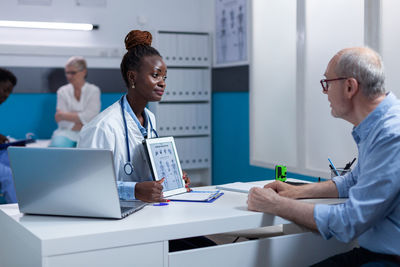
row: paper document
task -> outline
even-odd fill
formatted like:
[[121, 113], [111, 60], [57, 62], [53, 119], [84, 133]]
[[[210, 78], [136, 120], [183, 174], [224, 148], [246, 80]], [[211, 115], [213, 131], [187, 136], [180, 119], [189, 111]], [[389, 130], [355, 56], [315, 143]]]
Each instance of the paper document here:
[[[247, 182], [238, 182], [225, 184], [216, 186], [217, 189], [231, 191], [237, 192], [248, 193], [251, 188], [254, 187], [258, 187], [262, 188], [266, 184], [274, 182], [276, 180], [263, 180], [265, 181]], [[294, 182], [307, 182], [309, 181], [305, 181], [291, 178], [287, 178], [287, 181]]]
[[222, 190], [234, 191], [237, 192], [248, 193], [251, 188], [254, 187], [263, 187], [263, 185], [259, 185], [251, 183], [235, 182], [236, 183], [232, 183], [221, 185], [219, 185], [215, 188]]

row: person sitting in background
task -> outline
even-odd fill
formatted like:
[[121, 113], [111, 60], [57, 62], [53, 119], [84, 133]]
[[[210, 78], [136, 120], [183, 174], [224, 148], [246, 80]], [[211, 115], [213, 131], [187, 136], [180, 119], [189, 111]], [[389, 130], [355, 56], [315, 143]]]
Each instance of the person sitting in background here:
[[[9, 165], [9, 161], [6, 147], [0, 149], [0, 196], [4, 199], [6, 203], [13, 203], [17, 202], [16, 196], [13, 183], [11, 170]], [[7, 70], [0, 68], [0, 104], [4, 103], [10, 94], [17, 83], [17, 79], [14, 74]], [[8, 142], [8, 138], [0, 134], [0, 145]], [[5, 117], [5, 114], [0, 115]]]
[[[14, 74], [7, 70], [2, 68], [0, 68], [0, 105], [5, 102], [8, 97], [11, 93], [17, 82], [17, 79]], [[4, 136], [0, 134], [0, 144], [2, 144], [9, 141], [8, 140], [8, 139]]]
[[85, 59], [82, 57], [73, 56], [67, 62], [65, 68], [66, 77], [69, 83], [61, 87], [57, 91], [57, 103], [55, 119], [58, 124], [58, 128], [53, 134], [51, 142], [49, 146], [54, 147], [75, 147], [77, 143], [79, 132], [81, 128], [97, 115], [100, 111], [101, 106], [100, 97], [100, 89], [96, 86], [86, 82], [87, 72], [87, 65]]

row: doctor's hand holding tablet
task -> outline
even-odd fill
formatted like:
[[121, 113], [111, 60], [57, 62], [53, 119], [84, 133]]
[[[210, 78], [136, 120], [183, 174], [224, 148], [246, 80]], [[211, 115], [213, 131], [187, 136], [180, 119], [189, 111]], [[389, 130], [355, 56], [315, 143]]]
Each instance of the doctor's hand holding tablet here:
[[[160, 202], [166, 202], [170, 201], [166, 199], [163, 196], [163, 190], [164, 188], [162, 184], [165, 182], [165, 178], [160, 179], [162, 180], [154, 181], [147, 181], [139, 183], [136, 184], [135, 193], [136, 198], [147, 202]], [[185, 171], [183, 171], [183, 177], [182, 177], [185, 182], [186, 191], [189, 192], [192, 190], [189, 187], [190, 183], [190, 179]]]
[[[148, 31], [131, 30], [125, 38], [125, 46], [127, 51], [123, 58], [120, 66], [121, 72], [127, 88], [127, 93], [83, 127], [78, 140], [78, 147], [85, 148], [95, 148], [110, 149], [113, 153], [119, 194], [121, 199], [128, 200], [137, 199], [148, 202], [167, 202], [163, 197], [163, 185], [164, 179], [157, 181], [153, 181], [150, 167], [144, 149], [143, 140], [157, 138], [155, 115], [145, 107], [149, 102], [160, 101], [166, 88], [167, 68], [159, 52], [151, 46], [152, 36]], [[190, 180], [184, 172], [182, 179], [190, 185]]]

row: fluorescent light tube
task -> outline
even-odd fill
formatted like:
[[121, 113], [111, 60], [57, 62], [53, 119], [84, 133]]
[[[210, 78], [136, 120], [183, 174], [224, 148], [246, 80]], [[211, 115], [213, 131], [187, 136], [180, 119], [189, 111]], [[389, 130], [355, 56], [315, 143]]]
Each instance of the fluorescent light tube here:
[[8, 27], [25, 28], [46, 29], [72, 30], [79, 30], [88, 31], [96, 29], [98, 29], [98, 25], [89, 24], [81, 23], [67, 23], [51, 22], [47, 22], [25, 21], [10, 21], [0, 20], [0, 27]]

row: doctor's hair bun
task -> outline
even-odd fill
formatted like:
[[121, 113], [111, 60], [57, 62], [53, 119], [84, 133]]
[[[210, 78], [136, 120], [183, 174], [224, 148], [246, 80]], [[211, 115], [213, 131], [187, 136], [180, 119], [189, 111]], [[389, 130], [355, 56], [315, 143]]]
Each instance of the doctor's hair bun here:
[[138, 45], [152, 46], [151, 45], [152, 41], [152, 37], [151, 33], [147, 31], [133, 30], [129, 32], [125, 38], [125, 46], [128, 51], [132, 48]]
[[143, 62], [143, 57], [154, 56], [158, 56], [162, 58], [159, 52], [155, 48], [151, 46], [152, 40], [152, 36], [150, 32], [137, 30], [131, 30], [125, 38], [125, 46], [127, 50], [121, 62], [120, 69], [127, 88], [131, 88], [133, 81], [128, 78], [128, 72], [132, 70], [135, 71], [139, 71]]

